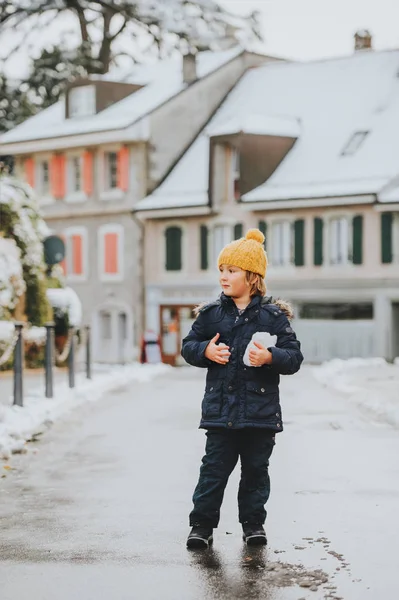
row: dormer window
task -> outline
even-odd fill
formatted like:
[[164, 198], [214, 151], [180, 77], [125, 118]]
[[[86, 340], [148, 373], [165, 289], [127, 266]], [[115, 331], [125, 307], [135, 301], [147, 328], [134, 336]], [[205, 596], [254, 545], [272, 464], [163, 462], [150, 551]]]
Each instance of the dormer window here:
[[235, 200], [239, 200], [240, 196], [240, 154], [237, 148], [232, 147], [231, 152], [231, 180], [232, 194]]
[[95, 85], [85, 85], [70, 89], [69, 94], [69, 117], [73, 118], [90, 116], [96, 114], [96, 89]]

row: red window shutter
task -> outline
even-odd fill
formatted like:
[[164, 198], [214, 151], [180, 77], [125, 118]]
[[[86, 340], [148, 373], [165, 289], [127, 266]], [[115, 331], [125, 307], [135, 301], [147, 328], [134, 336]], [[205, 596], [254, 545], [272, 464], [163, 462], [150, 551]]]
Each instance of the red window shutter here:
[[61, 267], [63, 271], [64, 275], [67, 275], [67, 257], [68, 247], [67, 242], [65, 236], [61, 234], [60, 237], [64, 242], [65, 246], [65, 257], [61, 263], [60, 264]]
[[72, 270], [73, 274], [78, 275], [82, 275], [83, 271], [82, 240], [82, 235], [71, 235], [72, 257]]
[[64, 154], [62, 154], [58, 156], [58, 165], [59, 187], [59, 198], [64, 198], [66, 194], [66, 158]]
[[83, 157], [83, 190], [87, 196], [91, 196], [93, 193], [93, 153], [89, 151], [85, 151]]
[[35, 163], [34, 159], [30, 157], [25, 160], [25, 175], [26, 181], [33, 189], [35, 185]]
[[59, 156], [55, 155], [51, 157], [50, 165], [50, 184], [51, 194], [53, 198], [57, 198], [59, 197], [58, 176], [58, 157]]
[[118, 155], [117, 173], [118, 183], [118, 187], [124, 191], [128, 191], [129, 183], [129, 150], [126, 145], [119, 150]]
[[118, 258], [118, 233], [107, 233], [104, 237], [104, 272], [107, 274], [117, 274], [119, 271]]
[[66, 180], [66, 164], [65, 155], [55, 155], [51, 158], [50, 165], [50, 173], [51, 193], [54, 198], [62, 198], [65, 196]]

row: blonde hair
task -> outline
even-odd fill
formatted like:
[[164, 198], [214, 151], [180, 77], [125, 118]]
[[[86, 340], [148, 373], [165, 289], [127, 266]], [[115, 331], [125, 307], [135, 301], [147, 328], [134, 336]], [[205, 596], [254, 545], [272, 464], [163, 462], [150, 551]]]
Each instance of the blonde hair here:
[[248, 271], [246, 271], [246, 281], [250, 287], [250, 294], [251, 298], [257, 295], [264, 297], [266, 294], [266, 284], [264, 278], [259, 274]]

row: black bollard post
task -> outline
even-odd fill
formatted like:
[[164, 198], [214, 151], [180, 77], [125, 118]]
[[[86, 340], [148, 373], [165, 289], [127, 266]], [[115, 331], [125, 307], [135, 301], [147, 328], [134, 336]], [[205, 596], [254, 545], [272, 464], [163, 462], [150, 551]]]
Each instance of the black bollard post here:
[[91, 333], [90, 326], [86, 326], [86, 378], [88, 379], [92, 379], [91, 366]]
[[46, 333], [45, 358], [45, 398], [53, 398], [53, 364], [54, 360], [53, 356], [54, 346], [54, 323], [45, 323]]
[[69, 388], [75, 388], [75, 327], [69, 327], [70, 337], [71, 335], [70, 344], [70, 348], [68, 356], [68, 374]]
[[24, 347], [22, 331], [24, 324], [16, 322], [15, 327], [16, 333], [18, 337], [14, 351], [14, 361], [13, 365], [14, 369], [14, 397], [13, 404], [22, 407], [23, 405], [23, 373], [24, 351]]

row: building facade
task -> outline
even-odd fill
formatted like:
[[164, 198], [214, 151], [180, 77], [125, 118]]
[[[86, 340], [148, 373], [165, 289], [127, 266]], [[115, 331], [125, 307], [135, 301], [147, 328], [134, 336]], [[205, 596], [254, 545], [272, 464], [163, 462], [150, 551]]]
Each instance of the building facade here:
[[150, 195], [137, 204], [135, 211], [145, 228], [145, 284], [147, 325], [161, 334], [163, 355], [168, 363], [180, 364], [179, 341], [189, 329], [193, 319], [192, 309], [196, 304], [214, 299], [220, 292], [216, 263], [218, 253], [226, 243], [242, 235], [246, 228], [259, 227], [265, 234], [269, 265], [266, 282], [270, 294], [292, 301], [296, 312], [295, 327], [309, 363], [338, 358], [381, 356], [391, 360], [399, 354], [399, 167], [396, 160], [399, 150], [396, 128], [399, 123], [399, 51], [377, 52], [365, 50], [346, 58], [302, 64], [267, 64], [245, 75], [164, 182]]
[[63, 264], [68, 285], [75, 289], [82, 301], [84, 322], [92, 325], [94, 360], [107, 363], [123, 363], [138, 358], [144, 318], [143, 269], [143, 224], [132, 215], [136, 204], [157, 186], [195, 138], [230, 91], [247, 70], [264, 62], [269, 58], [236, 49], [223, 52], [200, 54], [195, 62], [192, 58], [174, 59], [136, 69], [132, 74], [120, 81], [112, 81], [108, 78], [95, 78], [77, 81], [70, 85], [63, 100], [0, 137], [0, 154], [14, 155], [16, 174], [26, 180], [35, 189], [44, 216], [52, 232], [62, 236], [66, 244], [66, 258]]

